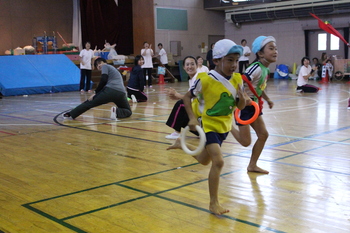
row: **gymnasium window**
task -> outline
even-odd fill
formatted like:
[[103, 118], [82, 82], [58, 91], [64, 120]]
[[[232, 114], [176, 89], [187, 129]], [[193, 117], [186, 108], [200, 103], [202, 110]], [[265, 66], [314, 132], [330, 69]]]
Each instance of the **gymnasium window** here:
[[319, 51], [323, 51], [327, 50], [327, 34], [325, 33], [322, 33], [318, 34], [318, 49]]
[[330, 41], [331, 42], [330, 45], [331, 48], [329, 49], [334, 50], [339, 50], [339, 38], [331, 34]]
[[[319, 34], [318, 35], [318, 50], [321, 51], [326, 51], [327, 49], [327, 33], [321, 33]], [[330, 35], [330, 50], [339, 50], [339, 38], [331, 34]]]

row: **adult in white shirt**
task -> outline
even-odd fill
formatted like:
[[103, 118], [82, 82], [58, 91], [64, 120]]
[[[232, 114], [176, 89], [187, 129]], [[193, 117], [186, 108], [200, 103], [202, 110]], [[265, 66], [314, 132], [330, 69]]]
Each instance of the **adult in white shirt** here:
[[207, 73], [209, 72], [209, 68], [207, 66], [203, 65], [203, 61], [204, 61], [202, 57], [200, 56], [198, 56], [196, 57], [198, 65], [197, 72], [197, 73], [201, 73], [203, 72]]
[[80, 59], [80, 67], [81, 73], [80, 84], [80, 88], [79, 88], [82, 93], [84, 92], [84, 88], [86, 92], [91, 92], [90, 88], [91, 84], [92, 62], [93, 56], [94, 58], [94, 53], [92, 49], [89, 48], [91, 48], [91, 44], [90, 42], [86, 42], [85, 44], [85, 48], [81, 51], [79, 55]]
[[297, 82], [297, 87], [296, 91], [299, 92], [305, 92], [314, 93], [319, 91], [319, 88], [315, 86], [308, 84], [308, 79], [313, 76], [313, 75], [317, 69], [317, 67], [316, 65], [313, 69], [310, 65], [310, 59], [307, 57], [303, 57], [301, 61], [302, 65], [299, 72]]
[[[141, 50], [141, 55], [142, 55], [144, 59], [144, 63], [141, 67], [143, 70], [145, 79], [145, 83], [148, 83], [148, 86], [151, 87], [152, 87], [152, 73], [153, 65], [152, 58], [154, 54], [154, 53], [152, 49], [152, 45], [147, 43], [148, 42], [144, 42], [143, 46], [145, 47]], [[148, 82], [147, 81], [148, 79]]]
[[[246, 39], [242, 39], [241, 42], [241, 44], [243, 48], [243, 54], [239, 59], [239, 73], [243, 74], [243, 70], [244, 72], [245, 71], [249, 64], [249, 57], [251, 53], [251, 52], [250, 48], [246, 45], [247, 43]], [[244, 67], [244, 70], [243, 69]]]
[[168, 64], [168, 59], [167, 54], [164, 48], [163, 47], [162, 43], [159, 43], [158, 46], [159, 50], [160, 50], [158, 54], [160, 61], [162, 64], [163, 65], [168, 69], [170, 68]]

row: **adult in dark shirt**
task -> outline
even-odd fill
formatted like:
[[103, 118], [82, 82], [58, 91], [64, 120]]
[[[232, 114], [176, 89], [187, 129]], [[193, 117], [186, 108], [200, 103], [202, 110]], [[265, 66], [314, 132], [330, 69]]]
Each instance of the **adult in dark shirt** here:
[[87, 100], [70, 111], [63, 114], [63, 118], [72, 118], [74, 119], [85, 112], [90, 109], [110, 102], [114, 102], [117, 107], [111, 107], [111, 119], [131, 117], [132, 113], [129, 103], [127, 99], [126, 92], [121, 74], [116, 68], [112, 66], [107, 64], [106, 60], [102, 58], [95, 59], [94, 66], [99, 70], [101, 70], [101, 79], [95, 91], [95, 94], [92, 94]]
[[212, 43], [211, 45], [211, 49], [207, 52], [206, 59], [209, 63], [208, 68], [209, 66], [209, 70], [215, 69], [215, 64], [213, 62], [213, 50], [215, 43]]

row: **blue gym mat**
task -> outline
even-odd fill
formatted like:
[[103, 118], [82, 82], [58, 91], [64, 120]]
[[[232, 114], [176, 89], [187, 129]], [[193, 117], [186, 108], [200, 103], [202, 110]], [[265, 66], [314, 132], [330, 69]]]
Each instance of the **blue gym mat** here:
[[79, 91], [80, 74], [80, 70], [65, 54], [57, 54], [51, 55], [28, 55], [6, 56], [0, 56], [0, 91], [3, 96], [5, 96], [39, 94], [56, 92]]

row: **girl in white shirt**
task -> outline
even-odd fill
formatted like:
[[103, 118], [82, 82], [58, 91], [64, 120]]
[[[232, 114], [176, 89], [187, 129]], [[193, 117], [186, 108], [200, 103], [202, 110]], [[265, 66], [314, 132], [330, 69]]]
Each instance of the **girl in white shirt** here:
[[307, 57], [303, 57], [301, 61], [302, 65], [302, 66], [300, 69], [297, 81], [297, 87], [296, 91], [299, 92], [305, 92], [314, 93], [319, 91], [319, 88], [315, 86], [308, 84], [308, 79], [313, 76], [316, 70], [317, 70], [317, 66], [316, 66], [312, 68], [310, 65], [310, 59]]
[[143, 46], [145, 47], [141, 50], [141, 55], [142, 55], [144, 59], [144, 63], [141, 67], [143, 70], [145, 79], [145, 83], [147, 83], [147, 76], [148, 78], [148, 85], [151, 89], [152, 85], [152, 73], [153, 65], [152, 58], [154, 54], [153, 50], [152, 49], [152, 45], [147, 43], [148, 42], [144, 42]]

